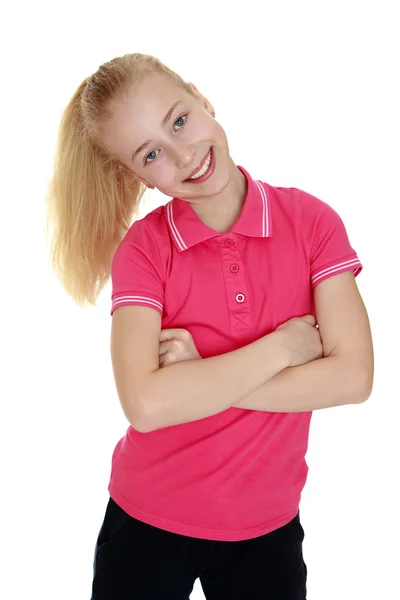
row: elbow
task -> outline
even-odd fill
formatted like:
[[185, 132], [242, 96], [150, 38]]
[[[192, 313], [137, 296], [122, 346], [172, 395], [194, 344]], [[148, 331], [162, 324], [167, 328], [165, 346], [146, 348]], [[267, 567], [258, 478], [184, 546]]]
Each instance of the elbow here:
[[132, 425], [138, 432], [143, 433], [148, 433], [154, 430], [149, 426], [149, 422], [144, 420], [138, 421], [139, 420], [135, 421], [135, 425]]
[[142, 433], [149, 433], [159, 428], [160, 426], [157, 422], [156, 415], [159, 415], [159, 411], [155, 411], [158, 405], [157, 392], [147, 379], [139, 386], [137, 386], [130, 404], [132, 408], [131, 415], [132, 421], [129, 419], [133, 427], [138, 431]]
[[135, 419], [128, 419], [130, 424], [137, 432], [142, 433], [148, 433], [150, 430], [145, 424], [143, 420]]
[[149, 405], [148, 400], [141, 397], [136, 398], [133, 404], [135, 408], [134, 414], [131, 414], [128, 419], [130, 423], [134, 429], [141, 433], [148, 433], [152, 431], [151, 422], [150, 416], [148, 408]]
[[359, 397], [358, 403], [363, 403], [367, 401], [372, 394], [373, 386], [373, 368], [364, 368], [360, 369], [358, 389], [358, 399]]
[[141, 433], [146, 433], [151, 430], [149, 426], [149, 420], [147, 416], [141, 408], [145, 405], [140, 398], [135, 395], [135, 397], [130, 396], [129, 401], [126, 397], [124, 401], [121, 400], [121, 403], [124, 414], [130, 425], [137, 431]]

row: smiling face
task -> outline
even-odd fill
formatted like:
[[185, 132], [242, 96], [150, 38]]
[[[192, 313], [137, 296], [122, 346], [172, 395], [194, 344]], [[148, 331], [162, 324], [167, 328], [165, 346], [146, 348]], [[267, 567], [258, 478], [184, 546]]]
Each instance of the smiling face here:
[[153, 186], [168, 196], [190, 201], [213, 196], [220, 193], [227, 185], [232, 174], [236, 169], [230, 157], [227, 139], [223, 129], [211, 115], [213, 109], [206, 99], [195, 89], [196, 98], [166, 75], [153, 74], [145, 77], [139, 85], [133, 87], [111, 104], [112, 117], [104, 126], [101, 132], [101, 138], [106, 148], [134, 173], [137, 178], [147, 185]]

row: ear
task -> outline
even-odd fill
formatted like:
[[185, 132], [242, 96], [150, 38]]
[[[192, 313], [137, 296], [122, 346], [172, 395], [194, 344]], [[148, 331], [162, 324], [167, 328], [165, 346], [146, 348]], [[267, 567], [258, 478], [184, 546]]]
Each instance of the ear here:
[[155, 186], [149, 183], [144, 180], [140, 180], [142, 179], [139, 180], [149, 189], [154, 189], [155, 187]]
[[138, 175], [134, 172], [132, 171], [133, 174], [135, 178], [145, 185], [146, 187], [150, 189], [154, 189], [155, 186], [151, 184], [146, 180]]
[[188, 83], [188, 84], [199, 101], [214, 118], [215, 116], [215, 112], [213, 107], [209, 101], [202, 95], [193, 83], [189, 82]]

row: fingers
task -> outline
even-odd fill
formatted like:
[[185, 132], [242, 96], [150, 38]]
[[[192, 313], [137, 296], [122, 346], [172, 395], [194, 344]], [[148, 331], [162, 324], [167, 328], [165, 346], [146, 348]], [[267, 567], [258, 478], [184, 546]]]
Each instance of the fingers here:
[[164, 356], [160, 356], [159, 361], [159, 367], [161, 368], [165, 366], [169, 366], [167, 364], [167, 355], [162, 355]]
[[169, 340], [162, 342], [159, 346], [159, 367], [166, 366], [185, 360], [185, 344], [178, 340], [174, 339], [175, 340]]
[[191, 334], [187, 330], [180, 328], [173, 328], [169, 329], [165, 329], [161, 330], [160, 335], [160, 342], [176, 339], [184, 342], [188, 342], [191, 338]]
[[316, 320], [315, 316], [308, 314], [310, 315], [305, 315], [301, 317], [304, 320], [310, 324], [310, 325], [315, 326], [316, 324]]
[[159, 368], [163, 368], [164, 367], [169, 366], [170, 362], [169, 355], [167, 354], [165, 355], [160, 357], [159, 364]]
[[159, 363], [159, 367], [161, 368], [169, 366], [178, 362], [181, 362], [176, 360], [168, 353], [160, 357]]
[[172, 340], [168, 340], [164, 341], [159, 344], [159, 356], [161, 356], [167, 353], [167, 352], [171, 352], [177, 354], [181, 353], [185, 348], [184, 344], [181, 340], [173, 339]]
[[164, 341], [159, 344], [159, 356], [162, 356], [167, 353], [170, 348], [170, 341]]

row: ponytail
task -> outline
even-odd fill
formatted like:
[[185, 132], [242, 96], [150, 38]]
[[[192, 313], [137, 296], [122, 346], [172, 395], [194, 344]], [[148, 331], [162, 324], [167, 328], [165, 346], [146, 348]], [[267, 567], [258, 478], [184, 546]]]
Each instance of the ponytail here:
[[128, 230], [136, 213], [145, 188], [122, 163], [107, 154], [98, 137], [99, 125], [110, 118], [110, 103], [134, 81], [138, 82], [149, 73], [163, 73], [185, 88], [188, 93], [192, 93], [190, 86], [177, 74], [153, 56], [136, 53], [117, 57], [101, 65], [96, 72], [81, 83], [65, 109], [60, 122], [53, 172], [46, 198], [47, 218], [45, 228], [46, 237], [52, 236], [49, 250], [53, 269], [66, 291], [78, 305], [83, 306], [88, 303], [94, 306], [99, 295], [110, 277], [111, 265], [115, 250]]
[[47, 238], [51, 232], [50, 252], [52, 267], [67, 293], [81, 306], [94, 305], [110, 276], [111, 263], [115, 250], [131, 224], [146, 186], [137, 180], [120, 164], [108, 156], [91, 138], [84, 126], [82, 115], [82, 95], [89, 80], [84, 80], [79, 86], [63, 113], [60, 123], [52, 177], [49, 183], [46, 199], [47, 216], [45, 231]]

